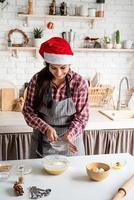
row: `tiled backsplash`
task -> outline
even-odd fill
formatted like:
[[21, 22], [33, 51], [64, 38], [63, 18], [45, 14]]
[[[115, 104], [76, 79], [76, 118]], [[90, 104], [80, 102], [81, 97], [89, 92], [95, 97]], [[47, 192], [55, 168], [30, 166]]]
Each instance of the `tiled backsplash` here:
[[[28, 37], [32, 37], [33, 28], [42, 26], [44, 30], [44, 40], [52, 36], [59, 36], [64, 31], [69, 31], [71, 27], [76, 34], [75, 40], [74, 47], [83, 47], [83, 41], [86, 36], [97, 37], [102, 38], [106, 34], [112, 37], [114, 32], [117, 30], [120, 30], [121, 36], [121, 41], [128, 39], [134, 40], [134, 0], [106, 0], [105, 7], [105, 16], [103, 20], [96, 21], [93, 29], [90, 28], [89, 23], [83, 21], [79, 21], [57, 20], [49, 20], [54, 22], [55, 28], [52, 30], [47, 29], [45, 20], [43, 18], [33, 21], [32, 20], [29, 22], [29, 26], [26, 27], [24, 18], [18, 18], [17, 13], [21, 7], [25, 7], [27, 4], [27, 0], [13, 0], [9, 1], [9, 5], [1, 12], [0, 23], [0, 30], [1, 28], [0, 37], [0, 79], [11, 80], [19, 89], [23, 86], [24, 82], [28, 82], [34, 73], [35, 73], [43, 67], [43, 61], [40, 57], [37, 59], [33, 57], [33, 52], [28, 51], [24, 52], [23, 51], [18, 53], [18, 58], [13, 57], [11, 52], [7, 51], [5, 47], [7, 47], [7, 35], [8, 31], [14, 28], [20, 29], [27, 33]], [[72, 68], [86, 78], [90, 78], [94, 75], [96, 71], [102, 73], [102, 83], [107, 84], [111, 84], [115, 86], [115, 98], [117, 97], [119, 82], [122, 77], [125, 76], [129, 77], [130, 87], [134, 86], [134, 53], [118, 52], [79, 52], [75, 53], [76, 57], [75, 62], [72, 67]], [[52, 0], [34, 0], [34, 13], [48, 14], [48, 8]], [[88, 0], [83, 1], [79, 0], [73, 0], [73, 5], [71, 0], [66, 3], [73, 6], [76, 5], [81, 5], [85, 3], [90, 7], [95, 7], [96, 5], [95, 0]], [[62, 1], [60, 0], [56, 0], [58, 6]], [[125, 86], [123, 89], [125, 90]]]

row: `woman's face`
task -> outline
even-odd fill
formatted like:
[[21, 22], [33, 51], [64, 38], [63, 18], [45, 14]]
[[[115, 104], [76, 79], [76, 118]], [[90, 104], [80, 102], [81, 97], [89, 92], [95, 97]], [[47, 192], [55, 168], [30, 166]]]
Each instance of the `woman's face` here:
[[49, 64], [49, 71], [51, 72], [55, 79], [60, 80], [64, 79], [68, 72], [69, 72], [70, 66], [71, 65], [61, 65], [53, 64]]

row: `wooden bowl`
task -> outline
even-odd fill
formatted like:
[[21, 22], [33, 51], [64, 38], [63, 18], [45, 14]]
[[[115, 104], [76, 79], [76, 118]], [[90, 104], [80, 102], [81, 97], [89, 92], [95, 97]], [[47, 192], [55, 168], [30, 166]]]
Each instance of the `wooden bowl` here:
[[87, 164], [86, 169], [88, 177], [92, 180], [97, 181], [101, 181], [105, 179], [107, 177], [108, 177], [110, 170], [110, 166], [108, 164], [104, 163], [96, 162], [91, 163]]

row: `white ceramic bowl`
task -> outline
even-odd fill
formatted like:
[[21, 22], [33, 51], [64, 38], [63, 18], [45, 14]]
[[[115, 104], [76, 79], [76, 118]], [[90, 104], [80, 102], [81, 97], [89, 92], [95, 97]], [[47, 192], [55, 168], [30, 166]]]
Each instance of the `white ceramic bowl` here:
[[64, 172], [65, 172], [69, 165], [69, 162], [66, 156], [60, 155], [50, 155], [46, 156], [43, 160], [43, 167], [46, 172], [53, 175], [58, 175], [63, 173]]

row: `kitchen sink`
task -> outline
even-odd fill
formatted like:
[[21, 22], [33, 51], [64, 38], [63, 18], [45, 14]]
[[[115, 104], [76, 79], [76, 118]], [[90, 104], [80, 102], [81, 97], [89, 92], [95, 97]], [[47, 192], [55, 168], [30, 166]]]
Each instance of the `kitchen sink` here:
[[134, 120], [134, 110], [99, 110], [99, 112], [107, 117], [112, 120]]

